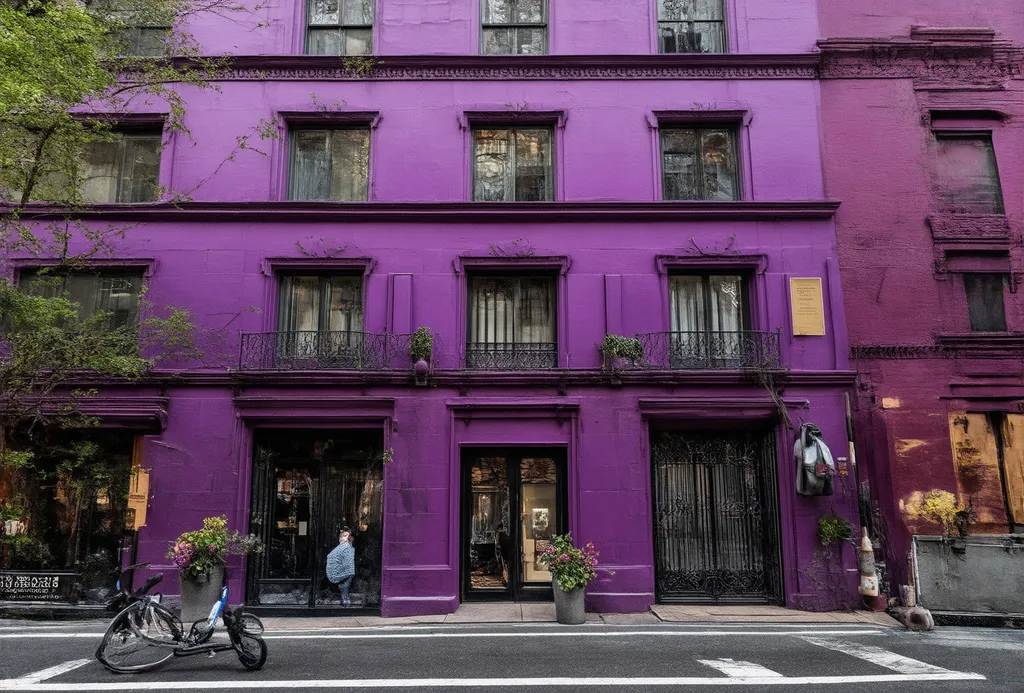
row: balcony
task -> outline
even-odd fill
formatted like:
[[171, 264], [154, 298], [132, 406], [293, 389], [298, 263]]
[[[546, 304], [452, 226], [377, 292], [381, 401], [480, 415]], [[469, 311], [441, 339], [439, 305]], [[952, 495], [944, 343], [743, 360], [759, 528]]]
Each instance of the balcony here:
[[409, 349], [411, 334], [383, 334], [363, 332], [322, 331], [291, 331], [287, 332], [245, 333], [241, 335], [240, 370], [323, 370], [390, 371], [407, 370], [413, 367]]
[[780, 341], [780, 332], [742, 331], [692, 331], [636, 334], [636, 339], [640, 342], [643, 352], [643, 360], [625, 365], [626, 369], [706, 370], [776, 370], [781, 368]]
[[468, 343], [466, 350], [466, 368], [478, 370], [539, 370], [554, 369], [558, 367], [557, 343]]

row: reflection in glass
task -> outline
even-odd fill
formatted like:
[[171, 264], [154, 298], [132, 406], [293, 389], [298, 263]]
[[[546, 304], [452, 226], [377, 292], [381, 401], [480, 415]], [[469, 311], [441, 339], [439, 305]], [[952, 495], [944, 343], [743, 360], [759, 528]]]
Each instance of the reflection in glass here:
[[557, 487], [557, 472], [554, 460], [549, 458], [523, 458], [520, 463], [522, 510], [521, 514], [522, 528], [522, 563], [524, 571], [523, 578], [525, 582], [546, 582], [551, 580], [550, 572], [540, 561], [540, 556], [557, 532], [557, 519], [559, 515]]
[[509, 515], [509, 490], [506, 457], [477, 458], [470, 471], [471, 497], [471, 511], [469, 541], [470, 586], [475, 589], [506, 589], [509, 581], [510, 560], [512, 556]]

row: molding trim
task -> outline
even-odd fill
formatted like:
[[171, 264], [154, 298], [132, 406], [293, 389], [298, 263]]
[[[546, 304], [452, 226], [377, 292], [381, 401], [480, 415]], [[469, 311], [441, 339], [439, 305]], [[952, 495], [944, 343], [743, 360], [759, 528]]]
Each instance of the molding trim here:
[[391, 397], [339, 397], [323, 396], [318, 392], [311, 392], [306, 396], [285, 395], [281, 396], [235, 396], [233, 400], [239, 418], [249, 421], [271, 421], [288, 422], [301, 420], [306, 421], [384, 422], [394, 416], [395, 399]]
[[[719, 419], [749, 419], [770, 420], [779, 418], [778, 408], [770, 397], [744, 398], [707, 398], [685, 397], [683, 398], [641, 398], [638, 403], [640, 414], [648, 418]], [[784, 403], [791, 408], [809, 408], [809, 401], [801, 399], [784, 398]]]
[[968, 333], [936, 335], [936, 344], [924, 345], [864, 345], [852, 346], [850, 350], [851, 359], [859, 360], [949, 359], [953, 358], [984, 359], [1017, 358], [1024, 356], [1024, 333]]
[[705, 254], [681, 255], [656, 255], [655, 262], [658, 274], [663, 275], [669, 274], [673, 270], [737, 269], [753, 270], [758, 274], [762, 274], [766, 271], [768, 260], [767, 255], [739, 254], [731, 255], [725, 252], [720, 254], [709, 253]]
[[105, 397], [101, 396], [80, 401], [76, 408], [80, 414], [98, 419], [100, 427], [105, 428], [154, 429], [162, 432], [167, 424], [169, 397]]
[[577, 418], [581, 405], [576, 401], [559, 399], [549, 400], [467, 399], [465, 400], [446, 400], [445, 404], [452, 413], [455, 420], [469, 421], [475, 419], [554, 419], [560, 421]]
[[179, 203], [99, 204], [76, 210], [39, 205], [17, 206], [0, 204], [0, 216], [17, 209], [21, 219], [45, 220], [72, 217], [85, 221], [188, 222], [233, 222], [237, 221], [294, 222], [329, 221], [340, 223], [400, 222], [405, 223], [527, 223], [614, 221], [727, 221], [828, 220], [833, 218], [840, 204], [837, 200], [762, 202], [747, 201], [569, 202], [420, 202], [398, 203], [284, 201], [266, 202], [187, 202]]
[[366, 276], [372, 272], [376, 264], [376, 259], [368, 257], [354, 257], [350, 258], [338, 257], [321, 257], [310, 256], [294, 258], [276, 257], [267, 258], [261, 263], [264, 276], [273, 276], [276, 272], [311, 270], [320, 272], [333, 270], [357, 272]]
[[987, 245], [992, 244], [1008, 248], [1011, 236], [1011, 230], [1008, 218], [1004, 215], [987, 214], [983, 215], [971, 214], [934, 214], [927, 217], [933, 240], [937, 243], [956, 243], [973, 242]]
[[814, 53], [794, 54], [722, 54], [585, 55], [492, 56], [470, 55], [404, 56], [373, 56], [369, 69], [348, 68], [337, 57], [305, 55], [239, 56], [226, 58], [226, 67], [218, 72], [210, 81], [488, 81], [515, 80], [566, 81], [660, 79], [665, 80], [816, 79], [818, 71], [818, 55]]
[[471, 271], [515, 271], [519, 270], [554, 271], [563, 276], [567, 274], [572, 262], [568, 256], [508, 256], [496, 255], [487, 257], [467, 256], [459, 256], [453, 262], [453, 269], [458, 276], [462, 276]]

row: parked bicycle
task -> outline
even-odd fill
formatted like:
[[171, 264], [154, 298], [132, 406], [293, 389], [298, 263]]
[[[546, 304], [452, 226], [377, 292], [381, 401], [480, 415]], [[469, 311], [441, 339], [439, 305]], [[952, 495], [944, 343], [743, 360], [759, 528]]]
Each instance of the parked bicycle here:
[[[228, 606], [228, 585], [222, 587], [220, 599], [212, 606], [208, 619], [193, 623], [187, 635], [179, 618], [161, 604], [160, 595], [145, 594], [163, 579], [161, 573], [148, 579], [143, 587], [126, 598], [129, 603], [111, 621], [96, 652], [97, 659], [110, 670], [119, 673], [135, 673], [154, 669], [172, 658], [234, 650], [241, 664], [248, 670], [258, 670], [266, 663], [267, 648], [262, 636], [264, 624], [255, 616], [240, 609], [230, 610]], [[228, 642], [212, 640], [218, 619], [222, 619], [228, 635]], [[122, 591], [119, 583], [119, 598]]]
[[130, 582], [130, 578], [136, 570], [147, 567], [151, 564], [147, 562], [128, 566], [119, 572], [115, 585], [115, 595], [107, 601], [105, 605], [106, 610], [113, 613], [118, 613], [128, 605], [143, 598], [153, 598], [159, 601], [163, 595], [147, 595], [146, 593], [162, 580], [162, 573], [152, 576], [139, 590], [131, 591], [124, 585]]

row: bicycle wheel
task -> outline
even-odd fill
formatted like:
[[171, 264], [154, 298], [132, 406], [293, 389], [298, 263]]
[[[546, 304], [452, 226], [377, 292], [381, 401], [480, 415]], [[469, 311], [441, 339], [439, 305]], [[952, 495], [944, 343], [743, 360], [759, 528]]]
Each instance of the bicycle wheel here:
[[228, 628], [229, 636], [239, 659], [243, 666], [250, 670], [258, 670], [265, 664], [268, 652], [265, 642], [260, 635], [263, 631], [263, 625], [259, 618], [251, 614], [241, 611], [225, 614], [225, 624]]
[[156, 667], [173, 657], [175, 625], [172, 615], [145, 602], [136, 602], [123, 609], [110, 623], [95, 656], [106, 668], [118, 673], [129, 673], [145, 671]]

